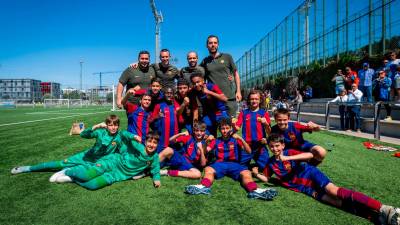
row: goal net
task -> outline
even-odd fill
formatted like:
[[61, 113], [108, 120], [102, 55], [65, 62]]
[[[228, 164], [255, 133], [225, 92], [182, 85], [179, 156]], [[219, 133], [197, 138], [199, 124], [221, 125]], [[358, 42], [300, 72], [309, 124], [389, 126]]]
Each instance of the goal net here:
[[83, 105], [82, 100], [80, 99], [45, 99], [43, 104], [44, 108], [63, 108], [82, 107]]

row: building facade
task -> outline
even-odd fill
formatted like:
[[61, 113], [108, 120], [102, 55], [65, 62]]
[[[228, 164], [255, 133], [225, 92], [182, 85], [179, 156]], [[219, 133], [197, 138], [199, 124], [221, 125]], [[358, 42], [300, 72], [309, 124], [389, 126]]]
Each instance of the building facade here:
[[59, 99], [61, 95], [61, 86], [59, 83], [49, 82], [40, 82], [41, 90], [43, 96], [47, 95], [51, 96], [51, 98]]
[[0, 79], [0, 99], [7, 100], [13, 100], [29, 102], [40, 102], [43, 96], [41, 90], [41, 81], [33, 79]]

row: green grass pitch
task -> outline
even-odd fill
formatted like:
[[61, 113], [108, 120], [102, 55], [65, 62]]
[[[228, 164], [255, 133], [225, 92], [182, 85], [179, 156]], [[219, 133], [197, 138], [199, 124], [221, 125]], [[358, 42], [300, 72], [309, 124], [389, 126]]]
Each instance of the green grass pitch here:
[[[72, 122], [82, 120], [88, 127], [100, 122], [110, 113], [108, 108], [58, 109], [0, 109], [0, 205], [0, 224], [370, 224], [367, 220], [352, 215], [330, 206], [322, 204], [303, 194], [294, 192], [278, 187], [279, 195], [271, 202], [247, 199], [245, 190], [236, 182], [227, 177], [215, 182], [210, 196], [189, 196], [183, 193], [184, 187], [189, 184], [195, 184], [199, 181], [179, 178], [162, 177], [162, 187], [158, 189], [153, 188], [151, 180], [147, 178], [136, 181], [121, 182], [96, 191], [89, 191], [74, 184], [58, 184], [48, 183], [51, 172], [42, 172], [14, 175], [10, 174], [10, 168], [20, 165], [29, 165], [45, 161], [62, 159], [91, 146], [94, 141], [68, 135]], [[400, 159], [391, 157], [391, 153], [383, 153], [364, 149], [362, 145], [363, 139], [344, 136], [327, 132], [321, 132], [306, 135], [306, 139], [323, 146], [331, 150], [320, 167], [335, 184], [363, 192], [387, 204], [400, 206], [399, 192], [400, 188]], [[121, 129], [126, 129], [126, 118], [123, 111], [116, 112], [122, 119]], [[45, 120], [33, 122], [19, 123], [34, 120]], [[330, 147], [328, 143], [334, 143], [334, 147]]]

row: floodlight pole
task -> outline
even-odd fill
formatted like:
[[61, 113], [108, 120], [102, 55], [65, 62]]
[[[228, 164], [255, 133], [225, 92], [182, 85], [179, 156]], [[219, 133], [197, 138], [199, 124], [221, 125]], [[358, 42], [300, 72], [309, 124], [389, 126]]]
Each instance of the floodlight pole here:
[[80, 60], [80, 97], [82, 100], [82, 93], [83, 89], [82, 84], [82, 72], [83, 64], [84, 62], [82, 58]]
[[161, 40], [160, 35], [161, 37], [160, 27], [161, 29], [161, 24], [163, 21], [163, 17], [161, 11], [157, 11], [157, 9], [155, 5], [155, 1], [154, 0], [150, 0], [150, 6], [155, 19], [155, 58], [155, 62], [156, 64], [159, 60], [158, 59]]

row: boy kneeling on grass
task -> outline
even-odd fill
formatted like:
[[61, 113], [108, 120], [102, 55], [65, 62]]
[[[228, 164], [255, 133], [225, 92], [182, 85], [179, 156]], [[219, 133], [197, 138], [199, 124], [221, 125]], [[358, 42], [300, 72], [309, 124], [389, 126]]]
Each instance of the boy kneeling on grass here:
[[[154, 187], [158, 188], [161, 185], [160, 180], [160, 172], [159, 157], [156, 151], [159, 140], [158, 134], [151, 132], [149, 132], [146, 137], [145, 145], [142, 144], [133, 139], [129, 140], [121, 149], [121, 153], [111, 155], [114, 156], [104, 160], [99, 161], [93, 166], [78, 166], [65, 170], [65, 173], [61, 175], [80, 185], [90, 190], [96, 190], [119, 181], [122, 181], [130, 179], [134, 176], [141, 174], [146, 170], [149, 169], [152, 176]], [[64, 179], [67, 183], [67, 179]]]
[[235, 180], [240, 180], [242, 184], [248, 193], [249, 198], [266, 200], [270, 200], [278, 194], [275, 189], [266, 189], [258, 188], [257, 184], [253, 181], [251, 173], [246, 166], [240, 165], [239, 160], [240, 150], [244, 150], [251, 154], [251, 150], [248, 144], [236, 133], [232, 134], [232, 129], [231, 120], [228, 118], [222, 118], [219, 123], [219, 129], [222, 135], [222, 136], [211, 142], [207, 149], [207, 151], [212, 153], [215, 157], [215, 161], [205, 168], [205, 174], [199, 185], [190, 185], [185, 188], [185, 192], [192, 195], [201, 194], [210, 194], [211, 190], [210, 188], [214, 180], [215, 179], [219, 179], [225, 176], [228, 176]]
[[284, 138], [278, 134], [271, 134], [268, 139], [268, 145], [273, 155], [269, 160], [267, 167], [264, 170], [266, 177], [270, 178], [274, 173], [282, 186], [296, 192], [301, 192], [314, 198], [319, 201], [329, 204], [351, 213], [368, 219], [376, 224], [381, 224], [400, 225], [400, 209], [385, 205], [380, 202], [361, 193], [337, 186], [330, 181], [328, 177], [317, 168], [304, 162], [314, 157], [311, 152], [303, 152], [292, 149], [285, 149], [285, 145]]

